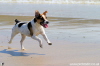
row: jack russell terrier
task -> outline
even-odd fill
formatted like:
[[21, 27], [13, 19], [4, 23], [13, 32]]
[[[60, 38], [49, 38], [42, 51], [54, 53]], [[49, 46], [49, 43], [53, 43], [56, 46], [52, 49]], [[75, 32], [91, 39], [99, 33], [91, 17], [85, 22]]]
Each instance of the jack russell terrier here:
[[[43, 12], [43, 14], [40, 14], [39, 11], [36, 10], [35, 12], [35, 18], [33, 19], [29, 22], [28, 23], [22, 22], [16, 19], [15, 19], [15, 22], [16, 22], [15, 26], [12, 28], [12, 34], [11, 34], [11, 38], [10, 40], [9, 43], [11, 43], [13, 38], [14, 38], [15, 35], [17, 35], [18, 33], [20, 33], [22, 37], [20, 43], [21, 44], [21, 48], [23, 50], [25, 49], [23, 45], [23, 42], [25, 39], [26, 36], [31, 37], [33, 39], [37, 40], [38, 41], [41, 48], [42, 48], [42, 40], [39, 37], [37, 37], [40, 33], [43, 37], [46, 40], [49, 45], [52, 45], [52, 43], [49, 40], [46, 34], [44, 28], [47, 28], [48, 27], [48, 23], [50, 22], [47, 20], [46, 13], [47, 13], [47, 11]], [[45, 27], [43, 28], [43, 27]]]

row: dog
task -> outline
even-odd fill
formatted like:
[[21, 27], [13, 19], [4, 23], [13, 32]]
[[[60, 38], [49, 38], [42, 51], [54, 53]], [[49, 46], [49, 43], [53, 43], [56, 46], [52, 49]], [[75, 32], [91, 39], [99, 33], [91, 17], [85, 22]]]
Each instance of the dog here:
[[21, 45], [21, 49], [24, 50], [25, 49], [23, 45], [23, 41], [25, 40], [26, 36], [31, 37], [33, 39], [37, 40], [38, 41], [41, 48], [42, 48], [42, 41], [38, 36], [40, 33], [46, 41], [47, 41], [48, 45], [52, 45], [52, 44], [49, 40], [45, 32], [44, 28], [47, 28], [49, 23], [48, 19], [47, 21], [46, 13], [48, 13], [48, 11], [43, 12], [43, 14], [40, 14], [38, 10], [36, 10], [35, 13], [35, 18], [34, 18], [29, 22], [28, 23], [22, 22], [16, 19], [15, 20], [15, 24], [13, 28], [12, 29], [11, 40], [10, 38], [9, 44], [12, 43], [12, 40], [16, 34], [17, 35], [19, 33], [20, 33], [22, 38], [21, 39], [20, 43]]

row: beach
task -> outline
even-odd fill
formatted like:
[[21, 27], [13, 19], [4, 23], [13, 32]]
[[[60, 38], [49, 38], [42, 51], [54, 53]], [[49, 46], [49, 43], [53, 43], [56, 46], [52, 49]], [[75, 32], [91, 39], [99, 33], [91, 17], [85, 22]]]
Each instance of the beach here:
[[[77, 66], [100, 66], [100, 42], [99, 38], [100, 34], [100, 20], [99, 13], [100, 15], [99, 9], [100, 11], [100, 5], [96, 5], [76, 4], [62, 4], [64, 5], [58, 4], [51, 4], [53, 5], [47, 4], [49, 5], [45, 4], [17, 4], [9, 3], [11, 4], [2, 3], [0, 7], [1, 11], [0, 12], [0, 50], [0, 63], [3, 63], [4, 61], [4, 66]], [[47, 10], [48, 12], [47, 16], [50, 23], [48, 28], [45, 28], [46, 33], [48, 37], [52, 43], [52, 45], [48, 45], [41, 35], [38, 36], [43, 40], [43, 48], [41, 48], [39, 47], [39, 43], [35, 40], [34, 40], [29, 37], [28, 36], [23, 43], [26, 50], [22, 51], [20, 45], [20, 41], [21, 37], [19, 33], [13, 40], [12, 44], [8, 44], [8, 42], [10, 38], [12, 27], [13, 27], [15, 23], [14, 20], [17, 19], [21, 21], [27, 22], [31, 21], [34, 17], [34, 14], [35, 10], [39, 10], [40, 12], [41, 13]], [[8, 47], [9, 46], [12, 48], [8, 49]], [[86, 65], [87, 62], [90, 65]], [[46, 7], [42, 9], [41, 7]], [[82, 64], [82, 63], [86, 63], [83, 65]], [[64, 8], [62, 7], [67, 6]], [[7, 9], [8, 8], [10, 9]]]

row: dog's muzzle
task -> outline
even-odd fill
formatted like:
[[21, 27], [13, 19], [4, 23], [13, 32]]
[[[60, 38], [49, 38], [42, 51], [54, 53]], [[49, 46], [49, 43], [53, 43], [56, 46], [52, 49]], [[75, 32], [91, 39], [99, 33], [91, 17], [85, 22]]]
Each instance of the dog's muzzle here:
[[43, 21], [45, 22], [40, 22], [40, 23], [44, 28], [48, 28], [48, 26], [49, 22], [47, 21]]

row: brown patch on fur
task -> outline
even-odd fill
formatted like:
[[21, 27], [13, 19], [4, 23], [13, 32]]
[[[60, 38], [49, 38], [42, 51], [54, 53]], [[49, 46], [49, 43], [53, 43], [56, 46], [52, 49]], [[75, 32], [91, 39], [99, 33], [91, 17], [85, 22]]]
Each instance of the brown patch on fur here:
[[42, 13], [44, 14], [42, 15], [46, 15], [47, 12], [48, 14], [48, 11], [46, 11]]
[[40, 14], [38, 10], [36, 10], [35, 13], [35, 17], [37, 18]]
[[39, 23], [43, 21], [41, 19], [37, 19], [37, 23], [39, 24], [41, 24]]

